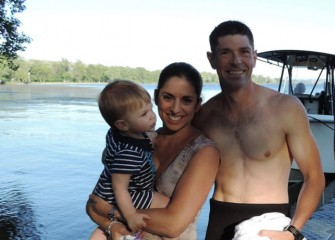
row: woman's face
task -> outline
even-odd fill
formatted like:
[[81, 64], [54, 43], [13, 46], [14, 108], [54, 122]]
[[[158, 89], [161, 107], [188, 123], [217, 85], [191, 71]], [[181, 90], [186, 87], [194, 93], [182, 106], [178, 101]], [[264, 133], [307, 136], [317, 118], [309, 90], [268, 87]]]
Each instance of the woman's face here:
[[192, 121], [195, 114], [200, 108], [200, 101], [198, 101], [198, 97], [192, 84], [184, 77], [175, 76], [168, 79], [163, 86], [158, 92], [157, 104], [158, 108], [158, 112], [163, 123], [163, 127], [171, 131], [175, 132], [185, 127], [190, 126]]

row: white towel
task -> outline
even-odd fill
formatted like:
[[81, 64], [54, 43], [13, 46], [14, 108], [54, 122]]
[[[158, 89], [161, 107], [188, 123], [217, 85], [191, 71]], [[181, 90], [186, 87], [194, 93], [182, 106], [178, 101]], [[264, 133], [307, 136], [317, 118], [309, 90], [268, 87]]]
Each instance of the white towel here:
[[259, 230], [276, 230], [280, 231], [284, 229], [284, 227], [290, 224], [291, 219], [285, 216], [284, 214], [276, 212], [266, 213], [262, 215], [253, 217], [249, 219], [242, 222], [235, 227], [235, 234], [233, 240], [271, 240], [267, 237], [258, 236]]

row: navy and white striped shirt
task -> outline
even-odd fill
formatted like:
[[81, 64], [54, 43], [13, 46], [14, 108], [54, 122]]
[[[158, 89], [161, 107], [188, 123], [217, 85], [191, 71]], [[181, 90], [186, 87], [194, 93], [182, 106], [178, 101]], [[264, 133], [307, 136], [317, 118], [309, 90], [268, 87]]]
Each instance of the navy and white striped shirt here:
[[151, 142], [147, 134], [144, 134], [145, 139], [136, 139], [121, 135], [111, 129], [110, 129], [106, 136], [106, 146], [105, 153], [103, 157], [104, 169], [102, 172], [94, 190], [94, 193], [110, 203], [116, 205], [115, 196], [112, 187], [112, 179], [111, 177], [113, 173], [124, 174], [129, 174], [131, 175], [128, 189], [135, 208], [142, 209], [150, 208], [153, 196], [153, 183], [155, 170], [152, 157], [152, 150], [153, 150]]

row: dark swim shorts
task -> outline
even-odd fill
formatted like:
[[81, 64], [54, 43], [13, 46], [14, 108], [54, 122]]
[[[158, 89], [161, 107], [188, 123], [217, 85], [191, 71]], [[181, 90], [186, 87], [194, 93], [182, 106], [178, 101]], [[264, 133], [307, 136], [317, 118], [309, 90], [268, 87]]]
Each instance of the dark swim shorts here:
[[217, 201], [213, 199], [210, 199], [210, 208], [209, 221], [206, 234], [206, 240], [231, 240], [234, 236], [235, 230], [235, 226], [241, 222], [255, 216], [261, 215], [265, 213], [272, 212], [278, 212], [282, 213], [288, 217], [290, 217], [290, 204], [245, 204], [225, 202]]

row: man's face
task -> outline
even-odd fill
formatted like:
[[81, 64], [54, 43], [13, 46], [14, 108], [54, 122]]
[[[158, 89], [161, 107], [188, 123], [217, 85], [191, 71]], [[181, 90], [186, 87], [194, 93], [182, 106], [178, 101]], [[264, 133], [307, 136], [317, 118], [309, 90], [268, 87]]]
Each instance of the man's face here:
[[208, 58], [213, 68], [217, 70], [220, 81], [222, 87], [227, 87], [233, 90], [237, 90], [250, 81], [253, 69], [256, 63], [257, 55], [250, 44], [247, 36], [238, 34], [236, 35], [229, 35], [222, 37], [218, 38], [218, 45], [214, 53], [208, 53]]

